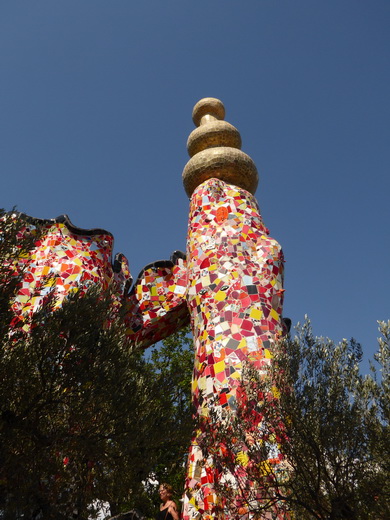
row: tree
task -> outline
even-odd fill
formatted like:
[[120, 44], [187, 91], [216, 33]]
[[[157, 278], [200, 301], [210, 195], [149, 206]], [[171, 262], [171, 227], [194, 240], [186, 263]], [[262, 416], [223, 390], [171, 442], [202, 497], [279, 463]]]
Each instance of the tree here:
[[[213, 456], [217, 466], [224, 469], [225, 476], [218, 485], [218, 489], [233, 517], [239, 518], [243, 500], [251, 513], [260, 517], [277, 504], [280, 509], [289, 510], [294, 518], [326, 520], [347, 519], [361, 520], [390, 518], [389, 462], [389, 333], [390, 323], [381, 325], [383, 337], [380, 341], [380, 350], [376, 358], [381, 368], [381, 379], [374, 374], [362, 376], [358, 368], [363, 355], [360, 345], [353, 340], [335, 344], [330, 339], [313, 337], [310, 322], [306, 321], [293, 339], [289, 338], [283, 342], [265, 374], [261, 375], [251, 367], [246, 367], [237, 415], [227, 417], [222, 421], [215, 415], [208, 424], [203, 425], [205, 432], [203, 449]], [[246, 479], [252, 482], [250, 489], [240, 489], [241, 502], [237, 505], [228, 475], [237, 476], [238, 458], [245, 456]], [[279, 453], [277, 461], [272, 460], [271, 452]]]
[[155, 416], [155, 431], [161, 440], [160, 449], [156, 451], [155, 463], [148, 479], [138, 486], [137, 490], [127, 504], [128, 509], [138, 509], [148, 518], [154, 518], [160, 501], [157, 491], [158, 483], [167, 482], [172, 485], [175, 492], [174, 500], [177, 502], [181, 499], [183, 490], [187, 456], [191, 437], [194, 426], [192, 415], [191, 390], [191, 379], [193, 367], [193, 352], [192, 339], [189, 334], [189, 328], [187, 327], [172, 335], [152, 350], [150, 357], [146, 352], [146, 356], [149, 372], [149, 378], [153, 380], [162, 406], [159, 416]]
[[[171, 460], [183, 460], [183, 447], [190, 440], [189, 423], [178, 418], [182, 410], [187, 411], [186, 396], [177, 394], [159, 364], [147, 359], [128, 342], [120, 306], [112, 305], [114, 287], [104, 291], [97, 287], [73, 293], [54, 312], [55, 292], [50, 292], [37, 312], [22, 320], [13, 314], [12, 303], [22, 279], [23, 263], [40, 232], [21, 217], [9, 218], [0, 218], [0, 492], [0, 516], [5, 519], [86, 519], [94, 513], [90, 506], [94, 499], [106, 500], [112, 504], [114, 513], [129, 506], [142, 506], [143, 483], [167, 461], [165, 450], [168, 446]], [[188, 367], [183, 364], [177, 378], [185, 380]], [[178, 343], [176, 363], [180, 364], [180, 352], [187, 355]], [[166, 475], [171, 476], [173, 470], [169, 468]], [[162, 355], [154, 354], [156, 360]]]

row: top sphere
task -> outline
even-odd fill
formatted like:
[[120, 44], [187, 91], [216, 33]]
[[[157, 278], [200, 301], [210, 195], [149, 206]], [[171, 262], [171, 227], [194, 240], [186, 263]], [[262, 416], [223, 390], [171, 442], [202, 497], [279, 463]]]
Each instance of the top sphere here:
[[201, 99], [199, 102], [197, 102], [193, 109], [192, 116], [193, 121], [196, 126], [199, 126], [201, 121], [202, 117], [206, 115], [210, 115], [214, 116], [217, 120], [223, 120], [225, 116], [225, 109], [223, 103], [218, 99], [210, 97]]

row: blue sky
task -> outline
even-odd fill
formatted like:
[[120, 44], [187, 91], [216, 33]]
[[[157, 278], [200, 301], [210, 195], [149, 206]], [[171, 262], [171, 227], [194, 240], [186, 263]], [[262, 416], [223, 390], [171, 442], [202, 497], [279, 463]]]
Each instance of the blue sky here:
[[168, 258], [174, 249], [185, 249], [188, 203], [181, 181], [181, 172], [188, 159], [185, 140], [193, 129], [192, 106], [205, 95], [220, 98], [226, 106], [226, 119], [240, 130], [244, 149], [255, 161], [261, 177], [256, 195], [267, 227], [283, 247], [286, 259], [285, 288], [285, 314], [295, 323], [310, 315], [315, 333], [337, 339], [354, 337], [363, 344], [367, 357], [376, 351], [377, 319], [390, 319], [389, 227], [390, 105], [389, 97], [390, 5], [389, 0], [224, 0], [110, 0], [14, 0], [0, 4], [0, 173], [2, 182], [0, 205], [7, 209], [14, 207], [35, 217], [52, 218], [66, 212], [77, 227], [103, 227], [115, 235], [115, 250], [128, 256], [133, 277], [150, 261]]

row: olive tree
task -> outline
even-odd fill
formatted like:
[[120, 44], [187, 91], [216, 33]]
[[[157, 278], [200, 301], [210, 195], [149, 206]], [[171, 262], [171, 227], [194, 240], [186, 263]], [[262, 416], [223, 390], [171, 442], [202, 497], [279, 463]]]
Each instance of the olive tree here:
[[[226, 474], [237, 475], [238, 463], [244, 452], [246, 477], [253, 485], [240, 489], [241, 501], [238, 506], [228, 479], [222, 479], [217, 485], [217, 490], [234, 519], [240, 516], [240, 506], [244, 502], [251, 513], [260, 517], [277, 506], [288, 518], [328, 520], [335, 519], [384, 519], [390, 517], [390, 493], [388, 478], [390, 466], [389, 447], [389, 336], [390, 322], [379, 324], [382, 335], [376, 360], [379, 364], [380, 374], [373, 368], [369, 375], [361, 375], [362, 348], [357, 342], [344, 340], [337, 344], [329, 339], [314, 337], [307, 319], [293, 338], [287, 338], [280, 343], [268, 368], [261, 374], [250, 366], [245, 368], [237, 413], [222, 419], [216, 414], [204, 424], [205, 432], [202, 449], [213, 456], [216, 466], [224, 469]], [[269, 457], [273, 446], [279, 460]]]

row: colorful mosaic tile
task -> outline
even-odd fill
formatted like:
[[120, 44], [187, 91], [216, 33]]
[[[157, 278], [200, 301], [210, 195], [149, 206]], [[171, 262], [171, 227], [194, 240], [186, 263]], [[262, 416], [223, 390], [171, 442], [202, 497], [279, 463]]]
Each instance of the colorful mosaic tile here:
[[[111, 234], [103, 230], [82, 230], [74, 227], [66, 216], [51, 220], [31, 219], [31, 227], [39, 226], [42, 230], [42, 237], [36, 241], [35, 246], [28, 257], [19, 259], [19, 269], [23, 271], [23, 278], [20, 289], [13, 305], [14, 313], [22, 316], [36, 311], [42, 304], [44, 297], [54, 289], [56, 297], [55, 308], [59, 307], [68, 294], [75, 290], [82, 290], [93, 284], [106, 288], [114, 276], [111, 261], [113, 238]], [[130, 274], [121, 273], [124, 276], [130, 278]], [[25, 229], [28, 233], [32, 229]]]
[[[213, 178], [200, 185], [191, 196], [187, 248], [188, 276], [188, 298], [195, 349], [195, 363], [192, 387], [193, 400], [199, 416], [208, 417], [210, 410], [227, 409], [234, 413], [237, 407], [243, 367], [248, 361], [260, 370], [271, 361], [275, 344], [284, 331], [281, 317], [283, 297], [283, 256], [280, 246], [269, 234], [262, 221], [255, 198], [247, 191]], [[214, 518], [221, 503], [214, 490], [213, 482], [221, 477], [212, 459], [204, 457], [198, 443], [197, 435], [202, 435], [202, 431], [197, 431], [190, 450], [184, 502], [183, 520], [208, 519]], [[279, 463], [277, 446], [273, 443], [270, 447], [268, 462]], [[236, 473], [245, 474], [245, 455], [238, 459]], [[227, 511], [224, 518], [229, 518]]]
[[175, 252], [170, 261], [160, 261], [146, 266], [140, 274], [131, 291], [126, 301], [126, 312], [129, 338], [136, 344], [144, 348], [168, 336], [185, 325], [189, 322], [189, 315], [186, 301], [187, 271], [185, 255], [179, 252]]
[[[31, 219], [31, 227], [39, 226], [42, 231], [42, 238], [35, 243], [35, 247], [27, 258], [20, 258], [17, 272], [23, 270], [23, 277], [19, 291], [13, 305], [14, 315], [22, 317], [35, 312], [42, 304], [47, 294], [54, 290], [56, 298], [54, 308], [60, 307], [65, 298], [73, 291], [82, 291], [91, 285], [97, 285], [106, 290], [109, 284], [114, 283], [117, 289], [117, 299], [127, 307], [126, 325], [129, 339], [140, 348], [145, 348], [163, 339], [189, 321], [187, 306], [184, 297], [186, 282], [185, 254], [175, 251], [170, 261], [159, 261], [145, 267], [130, 291], [132, 280], [127, 259], [123, 254], [118, 254], [112, 260], [113, 235], [102, 229], [85, 230], [75, 227], [65, 215], [52, 220]], [[24, 328], [28, 332], [28, 324]]]

